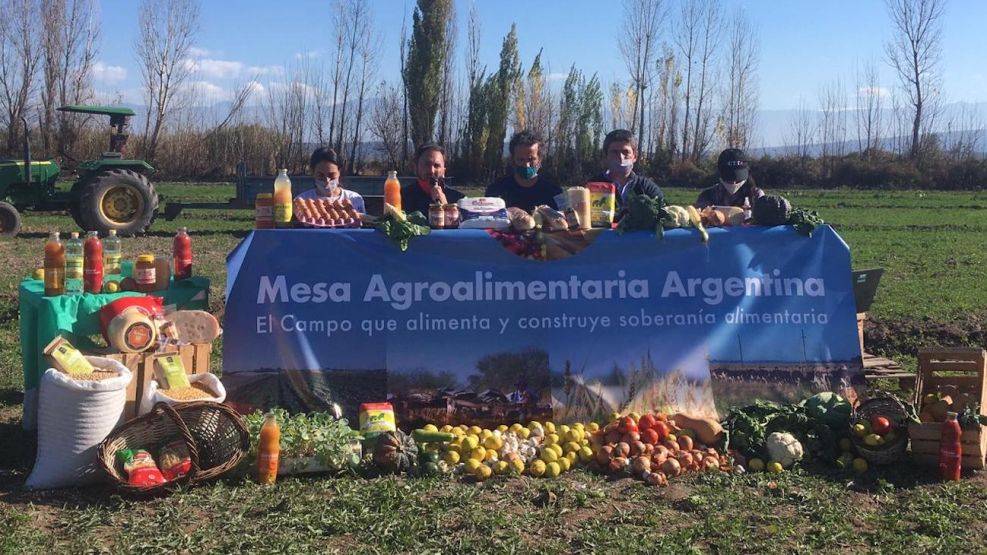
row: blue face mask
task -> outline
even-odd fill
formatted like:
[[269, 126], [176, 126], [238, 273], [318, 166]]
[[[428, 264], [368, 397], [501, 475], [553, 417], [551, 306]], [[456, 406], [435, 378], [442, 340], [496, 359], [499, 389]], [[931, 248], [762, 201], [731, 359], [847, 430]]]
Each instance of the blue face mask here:
[[515, 172], [522, 178], [528, 180], [533, 179], [537, 174], [539, 168], [532, 166], [527, 167], [515, 167]]

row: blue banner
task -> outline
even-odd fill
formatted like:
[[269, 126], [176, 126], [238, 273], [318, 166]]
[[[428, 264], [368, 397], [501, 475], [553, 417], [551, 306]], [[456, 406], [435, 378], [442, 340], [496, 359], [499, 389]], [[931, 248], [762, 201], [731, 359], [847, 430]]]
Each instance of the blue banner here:
[[279, 405], [295, 410], [316, 410], [337, 401], [352, 418], [359, 403], [390, 399], [404, 422], [502, 421], [538, 417], [575, 419], [599, 417], [617, 411], [663, 408], [707, 415], [759, 398], [793, 400], [817, 391], [847, 388], [862, 377], [848, 247], [828, 225], [806, 238], [787, 226], [712, 229], [706, 245], [695, 230], [668, 230], [660, 241], [650, 232], [619, 234], [611, 230], [526, 236], [549, 261], [527, 259], [501, 235], [479, 230], [448, 230], [413, 239], [407, 252], [400, 252], [384, 235], [372, 230], [264, 230], [252, 232], [229, 256], [223, 364], [230, 399], [242, 410]]

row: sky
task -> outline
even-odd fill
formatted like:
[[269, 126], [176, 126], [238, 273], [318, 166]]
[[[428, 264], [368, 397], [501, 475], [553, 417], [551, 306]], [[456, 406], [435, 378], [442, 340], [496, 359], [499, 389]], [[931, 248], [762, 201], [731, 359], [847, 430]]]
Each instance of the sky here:
[[[896, 83], [890, 67], [883, 61], [883, 45], [893, 34], [882, 0], [831, 0], [824, 2], [801, 0], [723, 0], [725, 15], [744, 10], [761, 45], [758, 76], [761, 110], [785, 110], [798, 108], [800, 101], [816, 106], [821, 90], [841, 78], [849, 92], [854, 87], [856, 67], [870, 61], [878, 63], [881, 89], [891, 89]], [[201, 22], [192, 56], [202, 103], [228, 99], [235, 85], [256, 75], [262, 87], [285, 80], [285, 69], [303, 58], [329, 59], [333, 30], [329, 0], [289, 0], [275, 3], [259, 0], [217, 1], [202, 1]], [[553, 81], [560, 84], [572, 63], [586, 74], [598, 73], [605, 87], [614, 81], [628, 81], [618, 45], [619, 29], [624, 14], [622, 4], [614, 0], [477, 0], [481, 24], [481, 61], [489, 68], [497, 67], [501, 41], [516, 22], [521, 60], [527, 68], [540, 48]], [[943, 62], [944, 89], [948, 102], [987, 102], [987, 38], [982, 29], [987, 17], [987, 0], [948, 0], [944, 21]], [[140, 104], [140, 77], [133, 46], [138, 34], [138, 2], [130, 0], [103, 0], [101, 4], [102, 35], [95, 86], [102, 99], [122, 97], [126, 104]], [[410, 22], [413, 0], [370, 0], [382, 48], [376, 80], [399, 81], [399, 45], [403, 20]], [[469, 0], [456, 0], [460, 39], [457, 57], [462, 68]], [[670, 26], [665, 26], [664, 39], [671, 40]]]

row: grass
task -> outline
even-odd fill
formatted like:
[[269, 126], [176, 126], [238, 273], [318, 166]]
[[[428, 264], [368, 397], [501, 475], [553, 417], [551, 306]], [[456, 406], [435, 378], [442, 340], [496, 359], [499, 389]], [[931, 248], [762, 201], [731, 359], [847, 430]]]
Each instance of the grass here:
[[[957, 484], [940, 485], [926, 472], [903, 465], [858, 477], [804, 470], [778, 475], [708, 475], [675, 480], [668, 489], [652, 489], [631, 480], [614, 481], [577, 471], [554, 481], [528, 479], [494, 480], [480, 485], [441, 480], [287, 478], [271, 489], [235, 480], [199, 487], [164, 498], [140, 501], [121, 498], [101, 488], [30, 494], [19, 489], [33, 461], [33, 437], [20, 431], [21, 375], [17, 312], [17, 283], [40, 264], [43, 241], [49, 230], [73, 230], [71, 219], [63, 214], [27, 213], [21, 238], [0, 243], [0, 414], [0, 553], [79, 552], [431, 552], [631, 552], [738, 553], [987, 552], [987, 480], [981, 473]], [[819, 211], [850, 244], [855, 268], [883, 266], [886, 271], [872, 312], [874, 341], [867, 348], [910, 362], [918, 345], [953, 340], [982, 343], [987, 304], [982, 285], [987, 259], [983, 249], [987, 228], [987, 193], [916, 193], [840, 191], [799, 191], [788, 194], [794, 204]], [[189, 211], [174, 222], [156, 221], [152, 234], [123, 242], [128, 258], [142, 252], [168, 253], [175, 229], [188, 225], [194, 241], [196, 273], [212, 277], [211, 308], [222, 309], [225, 284], [225, 257], [253, 225], [251, 212]], [[196, 201], [220, 201], [233, 196], [233, 186], [209, 184], [161, 184], [159, 190], [168, 198]], [[672, 203], [694, 200], [696, 190], [666, 190]], [[213, 363], [220, 368], [220, 351], [217, 347]]]

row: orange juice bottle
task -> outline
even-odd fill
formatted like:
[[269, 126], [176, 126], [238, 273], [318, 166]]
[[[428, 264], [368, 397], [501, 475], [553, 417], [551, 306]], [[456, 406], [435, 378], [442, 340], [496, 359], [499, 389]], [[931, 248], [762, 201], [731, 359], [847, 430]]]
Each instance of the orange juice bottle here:
[[280, 429], [274, 414], [268, 413], [261, 428], [257, 456], [257, 481], [261, 484], [271, 484], [275, 483], [278, 471], [280, 444]]
[[388, 176], [384, 184], [384, 202], [396, 208], [401, 209], [402, 205], [401, 192], [401, 186], [396, 174], [396, 171], [389, 171]]
[[274, 183], [274, 192], [273, 196], [274, 206], [273, 210], [275, 226], [281, 228], [290, 227], [292, 218], [292, 204], [293, 200], [292, 196], [291, 183], [286, 169], [281, 169]]
[[60, 240], [58, 232], [52, 232], [49, 237], [44, 249], [44, 296], [55, 296], [65, 294], [65, 272], [66, 268], [65, 249], [63, 244]]

